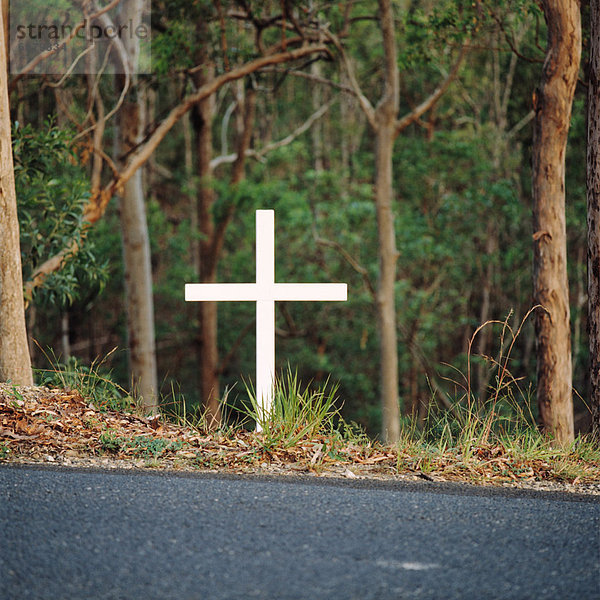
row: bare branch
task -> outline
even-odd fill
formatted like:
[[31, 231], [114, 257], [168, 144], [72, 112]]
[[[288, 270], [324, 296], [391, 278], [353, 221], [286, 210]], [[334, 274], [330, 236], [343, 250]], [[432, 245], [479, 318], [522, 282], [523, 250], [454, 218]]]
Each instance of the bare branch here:
[[[319, 119], [325, 114], [337, 99], [332, 99], [309, 117], [308, 119], [286, 137], [274, 142], [268, 144], [259, 150], [251, 149], [247, 149], [245, 153], [245, 157], [254, 158], [261, 161], [265, 155], [281, 147], [291, 144], [297, 138], [305, 132]], [[211, 168], [214, 169], [221, 165], [234, 162], [237, 158], [237, 153], [230, 153], [232, 154], [223, 155], [216, 157], [211, 160]]]
[[371, 281], [370, 280], [367, 269], [358, 263], [342, 245], [337, 242], [325, 239], [319, 236], [314, 227], [313, 228], [313, 237], [316, 244], [326, 247], [334, 248], [354, 270], [361, 275], [366, 288], [374, 301], [376, 298], [376, 290]]
[[69, 256], [78, 252], [79, 248], [79, 244], [74, 240], [57, 254], [44, 262], [44, 263], [34, 270], [29, 279], [24, 286], [24, 297], [27, 306], [30, 303], [34, 289], [42, 285], [47, 276], [60, 268], [64, 260]]
[[468, 50], [466, 42], [462, 47], [459, 55], [450, 72], [443, 81], [434, 91], [431, 95], [409, 113], [400, 119], [396, 121], [395, 130], [395, 136], [399, 135], [403, 130], [422, 116], [426, 112], [432, 108], [444, 94], [452, 82], [458, 74], [462, 62]]
[[[105, 122], [109, 120], [120, 108], [131, 85], [131, 68], [127, 51], [121, 39], [117, 36], [113, 38], [111, 45], [116, 48], [120, 60], [122, 65], [125, 76], [125, 81], [119, 98], [116, 104], [104, 117]], [[116, 29], [113, 22], [107, 14], [103, 13], [97, 19], [103, 23], [105, 29], [111, 28]], [[95, 125], [77, 134], [76, 139], [82, 137], [94, 129]], [[107, 54], [106, 59], [109, 58]]]
[[39, 54], [31, 60], [13, 80], [10, 86], [10, 91], [12, 91], [17, 82], [25, 75], [30, 72], [41, 62], [68, 44], [71, 40], [75, 38], [79, 31], [86, 25], [86, 21], [91, 21], [100, 17], [117, 5], [122, 0], [112, 0], [110, 3], [95, 13], [85, 18], [75, 26], [71, 34], [60, 43], [45, 51]]
[[373, 106], [363, 93], [357, 80], [354, 70], [354, 68], [348, 56], [339, 39], [335, 35], [330, 32], [327, 32], [327, 38], [330, 39], [340, 54], [342, 61], [350, 82], [351, 86], [366, 117], [373, 129], [377, 129], [377, 125], [375, 117], [375, 110]]
[[352, 87], [334, 81], [305, 71], [274, 69], [264, 70], [282, 74], [289, 75], [305, 79], [340, 90], [341, 91], [356, 96], [356, 92]]
[[318, 52], [327, 52], [327, 47], [323, 44], [304, 46], [300, 48], [284, 52], [263, 56], [223, 74], [213, 79], [182, 100], [180, 104], [173, 108], [167, 116], [158, 126], [146, 141], [133, 152], [125, 168], [121, 173], [120, 177], [108, 184], [103, 191], [102, 198], [98, 199], [100, 203], [92, 212], [99, 210], [103, 213], [106, 204], [112, 195], [130, 179], [138, 168], [147, 160], [174, 125], [198, 102], [210, 96], [226, 83], [239, 79], [262, 68], [262, 67], [294, 60]]
[[535, 112], [536, 111], [532, 110], [523, 117], [523, 118], [508, 131], [507, 136], [509, 139], [515, 135], [532, 120], [535, 116]]

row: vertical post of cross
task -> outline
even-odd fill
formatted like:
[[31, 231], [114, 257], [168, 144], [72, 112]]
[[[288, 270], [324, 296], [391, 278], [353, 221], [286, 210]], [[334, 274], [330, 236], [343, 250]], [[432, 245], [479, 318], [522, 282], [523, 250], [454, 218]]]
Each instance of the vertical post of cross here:
[[275, 380], [275, 298], [274, 290], [275, 276], [275, 243], [274, 210], [256, 210], [256, 272], [257, 296], [256, 319], [256, 399], [259, 417], [256, 430], [261, 430], [261, 426], [267, 417], [272, 403]]

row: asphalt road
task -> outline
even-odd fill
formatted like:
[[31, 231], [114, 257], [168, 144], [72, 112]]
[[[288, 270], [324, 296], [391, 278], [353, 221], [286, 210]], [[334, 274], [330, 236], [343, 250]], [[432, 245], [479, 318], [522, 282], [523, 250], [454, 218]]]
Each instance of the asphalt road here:
[[564, 494], [498, 493], [462, 486], [348, 483], [317, 480], [284, 480], [131, 472], [110, 472], [21, 468], [0, 466], [0, 598], [14, 600], [41, 599], [207, 600], [263, 598], [273, 600], [302, 599], [436, 599], [524, 599], [600, 599], [600, 506], [599, 499], [574, 497]]

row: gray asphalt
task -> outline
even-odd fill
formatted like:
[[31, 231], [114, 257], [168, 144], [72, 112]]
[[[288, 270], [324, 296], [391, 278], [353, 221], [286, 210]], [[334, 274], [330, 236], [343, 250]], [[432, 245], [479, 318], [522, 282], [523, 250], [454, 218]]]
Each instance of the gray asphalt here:
[[0, 466], [0, 598], [14, 600], [39, 599], [209, 600], [230, 599], [449, 599], [600, 599], [600, 504], [596, 499], [559, 494], [496, 492], [463, 486], [347, 483], [316, 480], [284, 480], [133, 472], [85, 471]]

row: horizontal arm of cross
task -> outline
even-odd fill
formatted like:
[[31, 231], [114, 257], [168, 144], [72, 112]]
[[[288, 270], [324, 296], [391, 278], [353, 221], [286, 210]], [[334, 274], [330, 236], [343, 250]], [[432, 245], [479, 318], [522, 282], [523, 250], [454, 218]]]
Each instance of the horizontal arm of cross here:
[[185, 284], [185, 301], [260, 301], [264, 300], [271, 301], [347, 301], [347, 283], [278, 283], [268, 284], [246, 283], [230, 283], [216, 284]]

